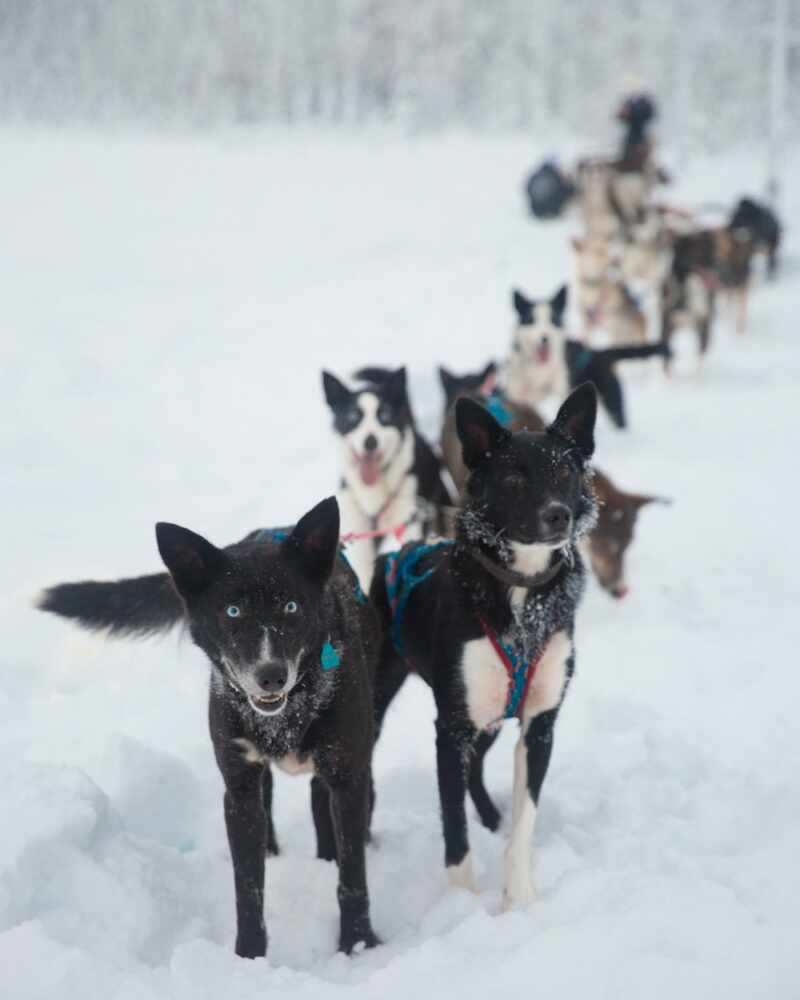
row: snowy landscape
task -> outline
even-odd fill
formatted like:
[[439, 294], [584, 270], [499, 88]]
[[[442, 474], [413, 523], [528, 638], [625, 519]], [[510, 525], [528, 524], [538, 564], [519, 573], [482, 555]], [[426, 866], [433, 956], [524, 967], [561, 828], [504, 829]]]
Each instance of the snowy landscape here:
[[[349, 958], [336, 953], [335, 866], [315, 859], [307, 779], [277, 775], [275, 816], [283, 854], [267, 864], [268, 959], [247, 962], [234, 956], [235, 912], [219, 776], [206, 730], [207, 663], [185, 635], [144, 642], [102, 641], [31, 608], [39, 588], [63, 580], [130, 576], [159, 569], [152, 524], [177, 520], [223, 545], [260, 526], [286, 524], [337, 487], [337, 466], [319, 369], [346, 374], [364, 363], [408, 364], [415, 409], [426, 433], [437, 436], [442, 403], [435, 366], [471, 370], [508, 350], [511, 286], [547, 296], [570, 275], [569, 220], [537, 224], [525, 215], [520, 186], [527, 169], [555, 146], [573, 154], [578, 144], [555, 135], [482, 136], [461, 131], [411, 137], [390, 130], [225, 129], [205, 134], [5, 126], [0, 133], [4, 153], [2, 279], [2, 580], [0, 904], [0, 994], [7, 1000], [247, 1000], [258, 997], [536, 996], [783, 999], [798, 997], [800, 758], [797, 659], [800, 548], [791, 505], [798, 489], [798, 191], [788, 185], [783, 210], [788, 234], [779, 281], [754, 285], [748, 334], [737, 337], [723, 309], [706, 366], [697, 374], [692, 337], [679, 338], [675, 376], [667, 381], [656, 364], [628, 377], [631, 429], [620, 433], [601, 415], [596, 460], [621, 486], [675, 500], [643, 512], [627, 565], [631, 595], [615, 603], [593, 581], [578, 617], [577, 674], [560, 720], [536, 835], [537, 900], [527, 912], [500, 913], [504, 830], [492, 835], [469, 813], [479, 894], [446, 888], [435, 776], [432, 697], [413, 677], [390, 712], [375, 760], [378, 801], [368, 862], [373, 919], [384, 946]], [[761, 192], [765, 175], [761, 150], [691, 158], [669, 197], [689, 206]], [[515, 724], [509, 723], [487, 762], [487, 783], [508, 818]]]

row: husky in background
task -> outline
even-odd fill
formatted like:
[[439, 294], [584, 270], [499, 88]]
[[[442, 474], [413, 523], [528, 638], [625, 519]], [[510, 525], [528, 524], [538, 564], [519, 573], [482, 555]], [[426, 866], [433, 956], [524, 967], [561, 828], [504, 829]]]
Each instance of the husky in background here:
[[337, 494], [341, 511], [343, 537], [347, 542], [347, 554], [365, 591], [369, 590], [376, 554], [385, 547], [397, 547], [403, 540], [425, 537], [438, 508], [452, 502], [452, 498], [442, 479], [442, 465], [416, 429], [408, 398], [405, 368], [395, 370], [365, 369], [364, 374], [373, 376], [352, 387], [325, 370], [322, 375], [325, 398], [331, 411], [340, 457], [341, 483]]

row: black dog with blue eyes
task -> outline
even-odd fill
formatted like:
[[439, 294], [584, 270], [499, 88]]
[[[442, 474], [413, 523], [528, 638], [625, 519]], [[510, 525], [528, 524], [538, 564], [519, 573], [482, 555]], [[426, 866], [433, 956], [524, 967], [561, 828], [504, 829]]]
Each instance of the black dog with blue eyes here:
[[236, 954], [250, 958], [266, 955], [267, 935], [264, 919], [265, 854], [278, 852], [271, 812], [272, 788], [271, 763], [292, 774], [311, 773], [311, 802], [319, 857], [339, 863], [340, 949], [349, 953], [359, 942], [369, 947], [379, 944], [370, 922], [365, 862], [373, 737], [373, 678], [379, 639], [377, 619], [339, 548], [339, 510], [333, 497], [312, 508], [293, 528], [256, 531], [237, 544], [220, 549], [198, 534], [173, 524], [157, 524], [158, 549], [169, 572], [114, 582], [67, 583], [45, 590], [38, 607], [74, 620], [83, 627], [116, 635], [145, 635], [164, 631], [183, 621], [211, 664], [209, 719], [214, 752], [225, 783], [224, 811], [234, 871], [237, 913]]
[[485, 825], [495, 830], [500, 816], [482, 784], [481, 762], [505, 718], [518, 718], [522, 729], [515, 754], [511, 837], [505, 856], [505, 905], [525, 905], [531, 897], [530, 849], [538, 801], [551, 754], [555, 722], [574, 668], [573, 632], [575, 612], [584, 587], [584, 568], [576, 543], [593, 525], [596, 513], [588, 463], [592, 455], [597, 404], [594, 386], [584, 383], [564, 401], [553, 424], [542, 432], [508, 431], [480, 403], [465, 397], [456, 402], [457, 428], [468, 473], [454, 542], [411, 544], [378, 560], [371, 595], [386, 627], [376, 683], [376, 712], [378, 724], [411, 669], [433, 689], [437, 709], [436, 732], [437, 767], [448, 879], [453, 886], [473, 887], [464, 798], [468, 790]]

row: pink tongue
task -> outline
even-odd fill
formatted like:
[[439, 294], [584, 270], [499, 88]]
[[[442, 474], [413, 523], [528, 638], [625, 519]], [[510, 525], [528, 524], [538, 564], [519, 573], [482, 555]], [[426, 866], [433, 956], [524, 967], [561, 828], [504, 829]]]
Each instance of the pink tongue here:
[[538, 362], [543, 364], [547, 362], [549, 358], [549, 346], [543, 344], [538, 346], [537, 351], [537, 358]]
[[364, 454], [359, 461], [359, 468], [362, 481], [365, 485], [372, 486], [377, 482], [380, 474], [380, 463], [376, 454]]

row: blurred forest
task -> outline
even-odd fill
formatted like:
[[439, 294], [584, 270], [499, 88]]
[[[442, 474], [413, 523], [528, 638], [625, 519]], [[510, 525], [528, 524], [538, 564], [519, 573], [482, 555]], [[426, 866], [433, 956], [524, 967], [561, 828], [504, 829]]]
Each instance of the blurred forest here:
[[[454, 124], [486, 129], [550, 129], [593, 136], [607, 131], [611, 107], [629, 86], [647, 87], [660, 98], [663, 129], [681, 134], [694, 147], [714, 149], [761, 136], [765, 133], [768, 103], [771, 0], [620, 0], [608, 4], [592, 0], [0, 0], [0, 115], [5, 120], [132, 122], [205, 126], [230, 123], [317, 122], [357, 125], [389, 121], [420, 131]], [[792, 110], [800, 79], [797, 52], [789, 52], [786, 134], [797, 131], [798, 117]]]

